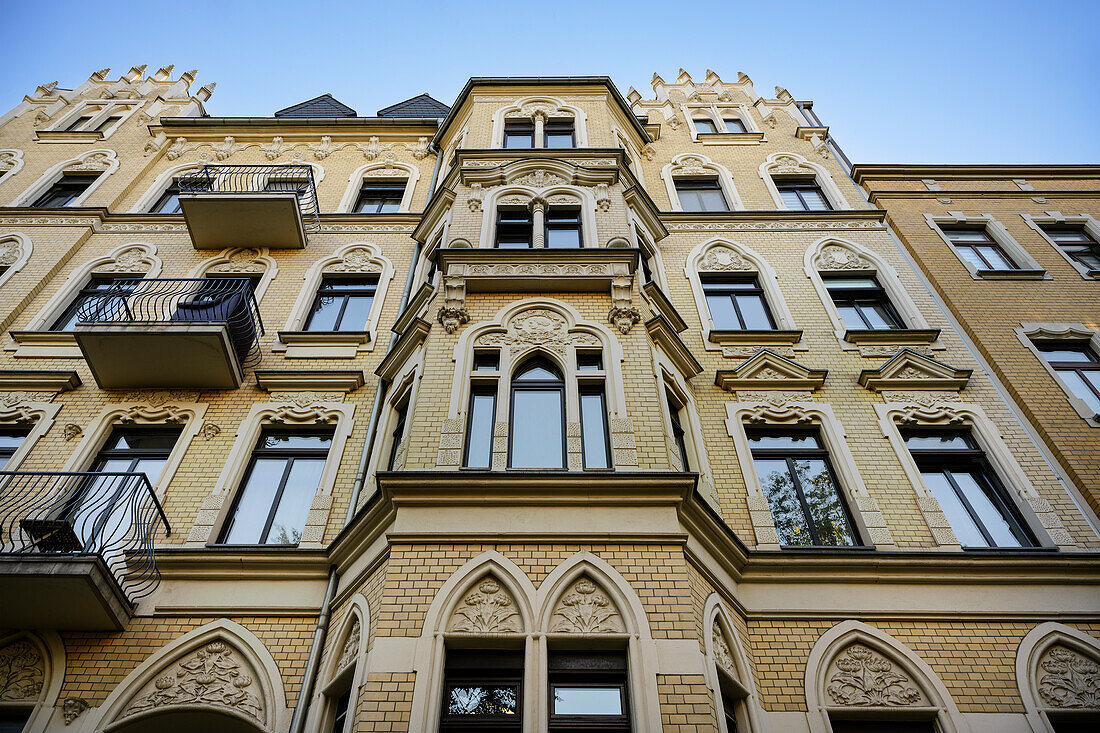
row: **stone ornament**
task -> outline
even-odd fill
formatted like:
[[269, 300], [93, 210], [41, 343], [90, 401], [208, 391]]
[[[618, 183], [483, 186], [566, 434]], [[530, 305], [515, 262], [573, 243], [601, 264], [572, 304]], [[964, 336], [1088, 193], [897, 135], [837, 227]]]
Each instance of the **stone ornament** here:
[[153, 266], [155, 262], [150, 245], [137, 245], [127, 248], [115, 255], [114, 259], [99, 265], [94, 269], [94, 273], [113, 273], [138, 274], [147, 273]]
[[427, 137], [420, 137], [414, 146], [406, 146], [417, 161], [422, 160], [430, 154], [429, 146]]
[[220, 161], [224, 161], [236, 153], [248, 147], [245, 143], [236, 143], [234, 136], [226, 136], [223, 141], [212, 145], [216, 159]]
[[612, 324], [624, 335], [628, 333], [634, 325], [641, 321], [642, 317], [638, 308], [633, 306], [625, 307], [616, 306], [610, 309], [608, 315], [608, 322]]
[[257, 273], [265, 271], [265, 266], [256, 259], [262, 255], [258, 249], [235, 249], [227, 257], [227, 261], [210, 268], [209, 272], [216, 273]]
[[560, 185], [570, 183], [567, 180], [559, 175], [543, 169], [537, 169], [525, 175], [510, 182], [514, 184], [531, 186], [535, 188], [541, 188], [553, 185]]
[[700, 157], [688, 155], [678, 157], [676, 164], [672, 168], [673, 175], [704, 175], [708, 173], [707, 163]]
[[818, 270], [873, 270], [874, 268], [869, 261], [852, 251], [842, 246], [834, 244], [824, 246], [816, 259], [816, 266]]
[[208, 441], [220, 434], [221, 428], [213, 422], [205, 422], [201, 430], [204, 439]]
[[470, 319], [468, 311], [462, 307], [453, 307], [441, 306], [437, 313], [437, 320], [443, 326], [445, 331], [449, 334], [455, 333], [461, 325], [467, 323]]
[[585, 576], [573, 583], [569, 590], [562, 595], [554, 609], [551, 618], [550, 631], [556, 632], [590, 634], [597, 633], [622, 633], [625, 629], [621, 616], [611, 600], [594, 581]]
[[282, 137], [276, 136], [271, 143], [263, 144], [259, 146], [267, 159], [273, 161], [279, 158], [284, 153], [294, 148], [294, 144], [286, 143]]
[[4, 702], [37, 700], [42, 690], [45, 679], [45, 663], [40, 652], [34, 644], [26, 639], [19, 639], [0, 648], [0, 701]]
[[308, 148], [314, 153], [314, 157], [318, 160], [323, 160], [337, 150], [343, 147], [344, 145], [333, 143], [331, 136], [322, 136], [320, 143], [309, 143]]
[[66, 171], [84, 171], [101, 172], [108, 169], [116, 160], [116, 154], [112, 151], [99, 151], [88, 154], [80, 163], [66, 167]]
[[175, 160], [185, 154], [196, 150], [200, 145], [200, 143], [189, 143], [185, 137], [177, 137], [167, 151], [165, 157], [169, 160]]
[[264, 702], [253, 690], [259, 691], [253, 674], [240, 653], [224, 641], [213, 641], [176, 663], [173, 671], [148, 683], [122, 713], [123, 717], [166, 706], [211, 706], [231, 709], [242, 713], [263, 724], [266, 718]]
[[564, 318], [554, 311], [542, 308], [532, 308], [511, 319], [507, 331], [484, 334], [476, 339], [475, 345], [480, 346], [521, 345], [526, 346], [538, 346], [548, 348], [558, 353], [564, 353], [566, 346], [570, 344], [585, 346], [599, 346], [600, 342], [595, 336], [585, 333], [568, 333]]
[[346, 251], [341, 261], [324, 267], [324, 272], [346, 272], [361, 273], [382, 272], [382, 265], [374, 260], [375, 255], [371, 250], [365, 247], [354, 247]]
[[74, 423], [70, 423], [65, 425], [62, 432], [63, 438], [66, 442], [70, 442], [78, 437], [82, 435], [82, 427], [79, 425]]
[[718, 245], [708, 249], [699, 264], [699, 271], [750, 271], [755, 269], [753, 265], [745, 260], [740, 253], [730, 247]]
[[22, 163], [22, 151], [12, 149], [0, 151], [0, 174], [14, 169]]
[[65, 698], [62, 708], [63, 715], [66, 727], [73, 722], [85, 711], [90, 707], [89, 703], [82, 698], [76, 697]]
[[343, 669], [354, 663], [358, 655], [361, 635], [361, 628], [359, 620], [357, 616], [352, 622], [351, 628], [344, 643], [339, 661], [337, 667], [339, 669]]
[[728, 643], [717, 619], [715, 619], [712, 625], [712, 646], [714, 659], [717, 666], [732, 675], [736, 677], [736, 665]]
[[465, 596], [455, 609], [448, 625], [448, 631], [484, 634], [484, 633], [521, 632], [519, 615], [514, 599], [494, 577], [486, 576], [476, 584], [475, 588]]
[[369, 161], [373, 161], [377, 159], [381, 156], [385, 156], [388, 160], [395, 157], [392, 149], [394, 144], [390, 143], [382, 144], [377, 136], [371, 136], [367, 143], [356, 143], [355, 147], [363, 153], [365, 158]]
[[908, 677], [893, 670], [893, 662], [861, 644], [853, 644], [833, 661], [833, 673], [826, 691], [837, 705], [886, 707], [925, 704], [924, 696]]
[[1100, 667], [1095, 660], [1090, 659], [1075, 651], [1060, 645], [1053, 645], [1045, 652], [1039, 664], [1042, 673], [1038, 681], [1038, 693], [1046, 705], [1056, 708], [1085, 709], [1100, 709]]

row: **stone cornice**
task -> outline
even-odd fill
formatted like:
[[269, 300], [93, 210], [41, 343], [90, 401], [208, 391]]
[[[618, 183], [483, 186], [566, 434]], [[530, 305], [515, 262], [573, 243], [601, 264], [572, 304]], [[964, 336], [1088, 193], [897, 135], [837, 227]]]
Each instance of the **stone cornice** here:
[[645, 323], [646, 329], [652, 341], [659, 346], [678, 368], [685, 379], [689, 379], [704, 371], [702, 366], [683, 342], [677, 333], [675, 328], [664, 315], [658, 315]]
[[[187, 233], [187, 228], [182, 214], [116, 213], [102, 207], [86, 207], [46, 209], [23, 207], [0, 207], [0, 224], [12, 226], [91, 226], [96, 233]], [[423, 217], [420, 213], [381, 214], [321, 213], [322, 233], [391, 233], [412, 235]]]
[[77, 387], [82, 383], [78, 373], [70, 370], [64, 371], [42, 370], [0, 370], [0, 391], [60, 392], [71, 390]]
[[294, 548], [231, 548], [227, 547], [187, 548], [179, 546], [156, 547], [157, 568], [164, 580], [187, 580], [191, 579], [214, 580], [237, 580], [244, 576], [249, 579], [292, 580], [323, 580], [327, 578], [329, 563], [328, 553], [324, 550], [311, 551]]
[[267, 391], [335, 391], [352, 392], [365, 384], [365, 378], [362, 370], [256, 370], [255, 375], [258, 386]]
[[397, 341], [383, 359], [381, 363], [374, 373], [386, 380], [392, 379], [411, 354], [426, 338], [431, 327], [430, 323], [418, 317], [413, 319], [407, 328], [399, 337]]
[[1048, 198], [1059, 199], [1076, 199], [1080, 198], [1093, 199], [1100, 198], [1100, 190], [1070, 190], [1044, 189], [1026, 190], [972, 189], [965, 190], [946, 189], [934, 191], [908, 191], [902, 190], [868, 191], [868, 198], [871, 203], [876, 203], [881, 200], [901, 199], [937, 199], [944, 198], [956, 200], [975, 199], [987, 201], [991, 198], [1022, 199]]
[[1100, 165], [945, 165], [941, 164], [919, 165], [891, 164], [854, 164], [851, 174], [857, 184], [876, 179], [906, 180], [910, 179], [919, 180], [924, 178], [965, 179], [997, 179], [1010, 180], [1014, 178], [1100, 178]]

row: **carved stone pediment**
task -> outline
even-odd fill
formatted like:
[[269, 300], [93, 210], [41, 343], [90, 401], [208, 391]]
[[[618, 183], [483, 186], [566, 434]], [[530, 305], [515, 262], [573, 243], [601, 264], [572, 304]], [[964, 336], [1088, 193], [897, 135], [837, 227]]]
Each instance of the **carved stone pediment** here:
[[491, 633], [522, 632], [521, 618], [514, 599], [502, 583], [491, 575], [486, 575], [473, 586], [457, 604], [447, 625], [447, 631], [484, 634]]
[[862, 270], [871, 271], [875, 269], [871, 262], [853, 250], [840, 244], [833, 243], [824, 245], [814, 261], [815, 268], [820, 271], [843, 270]]
[[815, 390], [821, 388], [829, 371], [821, 369], [810, 369], [792, 360], [782, 356], [768, 349], [762, 349], [732, 370], [717, 370], [715, 385], [728, 391], [785, 389], [796, 390]]
[[45, 679], [45, 663], [37, 647], [27, 639], [22, 637], [0, 648], [0, 702], [35, 701], [40, 696]]
[[866, 369], [861, 372], [858, 380], [861, 385], [872, 391], [921, 389], [940, 390], [959, 390], [965, 388], [973, 370], [955, 368], [907, 348], [903, 348], [877, 369]]
[[558, 600], [551, 617], [550, 631], [555, 632], [588, 634], [609, 633], [623, 633], [625, 629], [620, 613], [608, 594], [594, 581], [587, 576], [583, 576], [570, 585]]
[[352, 621], [352, 625], [345, 640], [337, 667], [339, 669], [343, 669], [355, 662], [359, 652], [361, 633], [360, 621], [357, 617]]
[[699, 261], [698, 268], [699, 272], [748, 271], [752, 271], [756, 269], [753, 264], [745, 260], [737, 250], [725, 245], [718, 244], [709, 248]]
[[1052, 708], [1075, 709], [1100, 709], [1100, 664], [1094, 659], [1056, 643], [1046, 650], [1039, 662], [1037, 691], [1044, 704]]
[[736, 666], [733, 655], [726, 637], [717, 619], [715, 619], [712, 625], [712, 644], [714, 660], [718, 667], [736, 678], [737, 674]]
[[925, 696], [907, 675], [895, 669], [896, 663], [867, 646], [857, 643], [849, 646], [832, 661], [829, 670], [826, 691], [835, 705], [867, 707], [888, 707], [925, 706], [929, 704]]
[[162, 675], [147, 682], [123, 710], [122, 718], [158, 708], [186, 706], [214, 707], [234, 710], [265, 725], [267, 721], [267, 702], [257, 681], [258, 675], [244, 655], [227, 641], [215, 640], [181, 657], [168, 666]]

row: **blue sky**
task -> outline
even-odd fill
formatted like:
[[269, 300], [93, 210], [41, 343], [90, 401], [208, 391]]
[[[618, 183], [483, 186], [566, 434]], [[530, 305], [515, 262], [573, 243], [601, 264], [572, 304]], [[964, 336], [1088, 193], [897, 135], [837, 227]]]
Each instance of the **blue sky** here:
[[328, 91], [363, 115], [424, 91], [449, 104], [469, 76], [601, 74], [611, 76], [624, 94], [631, 85], [648, 97], [653, 71], [672, 81], [681, 66], [700, 79], [708, 67], [731, 79], [744, 70], [766, 97], [778, 83], [800, 99], [813, 99], [816, 111], [854, 162], [1100, 163], [1100, 45], [1094, 36], [1100, 20], [1100, 2], [1087, 0], [1034, 2], [985, 1], [781, 2], [626, 2], [603, 0], [504, 3], [490, 0], [353, 2], [290, 1], [93, 2], [0, 0], [0, 22], [7, 30], [0, 52], [0, 107], [11, 108], [38, 84], [56, 79], [69, 88], [106, 65], [117, 75], [140, 63], [199, 69], [198, 83], [218, 82], [207, 110], [214, 115], [262, 115]]

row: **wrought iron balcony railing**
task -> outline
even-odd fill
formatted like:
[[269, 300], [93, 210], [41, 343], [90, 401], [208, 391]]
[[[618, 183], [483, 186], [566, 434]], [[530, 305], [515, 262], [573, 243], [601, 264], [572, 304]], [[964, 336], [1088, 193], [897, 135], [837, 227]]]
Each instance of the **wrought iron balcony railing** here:
[[180, 194], [237, 195], [267, 193], [294, 193], [297, 197], [303, 225], [306, 231], [313, 233], [320, 231], [319, 208], [311, 165], [207, 165], [198, 170], [182, 175], [178, 180]]
[[73, 556], [97, 556], [103, 560], [126, 597], [132, 602], [151, 593], [159, 583], [160, 575], [155, 565], [154, 538], [159, 529], [170, 535], [170, 527], [145, 473], [45, 472], [18, 472], [0, 471], [0, 553], [20, 555]]
[[77, 309], [77, 321], [82, 324], [137, 325], [205, 323], [226, 323], [240, 366], [254, 366], [260, 359], [259, 337], [264, 330], [250, 282], [244, 278], [163, 278], [159, 279], [122, 279], [113, 282], [109, 288], [87, 296]]

